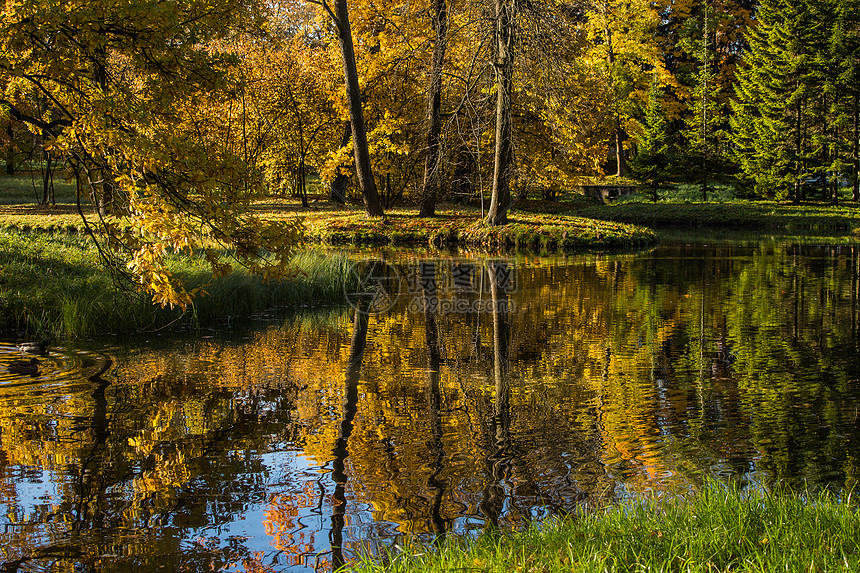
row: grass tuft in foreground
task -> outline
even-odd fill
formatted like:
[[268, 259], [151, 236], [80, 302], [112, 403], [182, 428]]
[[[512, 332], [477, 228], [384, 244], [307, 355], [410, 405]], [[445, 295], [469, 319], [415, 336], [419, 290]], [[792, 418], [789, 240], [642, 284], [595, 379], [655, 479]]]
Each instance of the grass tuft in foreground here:
[[829, 495], [745, 494], [713, 483], [692, 500], [652, 501], [613, 507], [600, 512], [557, 520], [516, 533], [487, 532], [472, 543], [452, 541], [437, 549], [413, 547], [379, 561], [365, 560], [350, 568], [359, 572], [423, 573], [460, 571], [549, 573], [554, 572], [671, 572], [860, 571], [860, 519], [851, 503], [839, 501]]

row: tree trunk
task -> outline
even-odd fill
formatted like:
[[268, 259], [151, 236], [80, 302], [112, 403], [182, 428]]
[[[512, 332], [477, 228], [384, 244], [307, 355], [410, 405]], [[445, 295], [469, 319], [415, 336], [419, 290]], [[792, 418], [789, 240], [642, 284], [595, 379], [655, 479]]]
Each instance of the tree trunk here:
[[50, 197], [50, 192], [52, 185], [52, 157], [49, 151], [44, 150], [43, 155], [45, 163], [45, 168], [43, 174], [43, 192], [42, 199], [40, 203], [42, 205], [48, 205]]
[[303, 208], [309, 207], [306, 184], [306, 161], [304, 155], [301, 156], [299, 164], [297, 186], [301, 198]]
[[[329, 200], [330, 201], [342, 204], [346, 204], [346, 191], [349, 180], [349, 176], [345, 173], [339, 172], [332, 184], [331, 184]], [[351, 135], [351, 123], [346, 121], [342, 138], [341, 147], [345, 147], [350, 143]]]
[[440, 141], [442, 120], [441, 115], [441, 98], [442, 72], [447, 44], [448, 21], [446, 0], [434, 0], [434, 12], [433, 16], [436, 38], [433, 50], [428, 91], [428, 108], [427, 112], [428, 124], [427, 147], [421, 197], [420, 217], [431, 217], [435, 215], [435, 209], [436, 197], [440, 179], [439, 174], [441, 150]]
[[334, 0], [334, 14], [343, 61], [344, 72], [357, 176], [365, 207], [366, 215], [371, 216], [384, 216], [384, 212], [373, 176], [370, 162], [366, 131], [362, 108], [361, 96], [348, 11], [347, 0]]
[[853, 192], [852, 197], [855, 202], [860, 200], [860, 149], [857, 148], [860, 147], [860, 97], [855, 93], [854, 100], [854, 114], [853, 137], [852, 151], [853, 161]]
[[507, 212], [511, 205], [510, 193], [510, 181], [513, 162], [511, 103], [511, 93], [513, 69], [512, 60], [512, 52], [514, 33], [514, 23], [511, 17], [512, 0], [495, 0], [496, 20], [495, 32], [497, 48], [496, 61], [494, 65], [497, 85], [496, 122], [493, 185], [490, 206], [487, 217], [487, 223], [492, 226], [507, 224]]
[[626, 135], [624, 131], [620, 126], [616, 126], [615, 133], [616, 158], [617, 164], [616, 173], [617, 177], [625, 177], [629, 172], [624, 149], [624, 142], [626, 139]]
[[[297, 121], [298, 126], [299, 150], [299, 162], [297, 178], [297, 189], [300, 195], [303, 208], [308, 208], [309, 204], [307, 196], [306, 181], [306, 144], [304, 138], [304, 131], [302, 121]], [[244, 123], [244, 94], [243, 97], [243, 132], [245, 128]], [[243, 133], [243, 141], [248, 140]], [[247, 163], [247, 148], [245, 151], [246, 161]]]
[[14, 141], [14, 132], [11, 118], [6, 128], [8, 140], [8, 147], [6, 153], [6, 162], [5, 171], [7, 175], [15, 175], [15, 166], [14, 161], [15, 157], [14, 148], [15, 150]]

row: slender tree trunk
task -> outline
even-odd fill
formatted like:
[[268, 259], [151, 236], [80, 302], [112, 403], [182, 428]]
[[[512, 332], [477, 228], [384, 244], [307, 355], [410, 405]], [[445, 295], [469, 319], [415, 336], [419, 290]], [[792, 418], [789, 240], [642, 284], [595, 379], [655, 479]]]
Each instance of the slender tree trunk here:
[[45, 164], [43, 179], [43, 194], [41, 202], [42, 205], [47, 205], [49, 201], [50, 190], [52, 186], [52, 157], [49, 151], [45, 150], [43, 152]]
[[[305, 209], [309, 207], [306, 188], [306, 151], [304, 137], [303, 123], [299, 120], [298, 122], [299, 150], [300, 150], [297, 180], [297, 189], [300, 195], [302, 205]], [[244, 117], [244, 94], [243, 96], [243, 119]], [[247, 139], [243, 134], [243, 140]], [[243, 121], [243, 132], [244, 130], [244, 119]], [[245, 152], [247, 158], [247, 149]]]
[[357, 177], [362, 194], [367, 216], [384, 216], [384, 212], [373, 176], [369, 154], [366, 130], [363, 114], [360, 89], [347, 3], [347, 0], [334, 0], [334, 14], [343, 61], [344, 72], [353, 143]]
[[801, 201], [802, 187], [800, 179], [802, 171], [802, 167], [800, 158], [802, 142], [801, 125], [801, 106], [799, 98], [796, 107], [796, 112], [797, 116], [796, 120], [795, 151], [795, 174], [794, 195], [791, 203], [797, 204]]
[[306, 168], [305, 157], [302, 155], [299, 166], [298, 173], [298, 190], [300, 194], [303, 207], [307, 208], [309, 205], [307, 194], [306, 181]]
[[7, 175], [15, 175], [15, 162], [14, 164], [15, 157], [14, 148], [15, 150], [14, 141], [14, 132], [11, 118], [8, 124], [7, 123], [6, 129], [8, 140], [8, 147], [6, 153], [6, 162], [5, 171]]
[[447, 45], [448, 21], [446, 0], [434, 0], [433, 21], [436, 33], [436, 37], [433, 50], [428, 91], [428, 108], [427, 112], [428, 124], [427, 146], [419, 216], [424, 217], [431, 217], [435, 215], [435, 204], [440, 179], [439, 174], [441, 151], [440, 141], [442, 121], [441, 114], [441, 102], [442, 72]]
[[512, 122], [511, 113], [511, 95], [513, 70], [512, 51], [514, 36], [514, 23], [512, 17], [512, 0], [495, 0], [496, 22], [495, 32], [497, 48], [496, 61], [494, 65], [497, 85], [496, 123], [493, 187], [490, 206], [487, 217], [487, 223], [492, 226], [507, 224], [507, 212], [511, 205], [510, 191], [510, 182], [513, 163]]
[[616, 158], [617, 163], [616, 172], [617, 177], [625, 177], [629, 172], [624, 147], [624, 142], [626, 139], [626, 135], [623, 129], [618, 125], [615, 130], [615, 136]]
[[[117, 210], [115, 192], [115, 188], [113, 184], [113, 175], [106, 164], [101, 164], [102, 178], [101, 192], [97, 201], [97, 207], [101, 217], [110, 214]], [[107, 48], [101, 47], [96, 50], [94, 78], [101, 90], [107, 91], [108, 87], [107, 62]]]
[[[619, 118], [616, 113], [615, 119], [614, 138], [616, 161], [616, 177], [623, 177], [627, 175], [629, 171], [624, 150], [624, 142], [626, 139], [626, 134], [621, 127]], [[611, 87], [614, 93], [615, 88], [613, 75], [615, 58], [612, 30], [607, 26], [604, 30], [604, 39], [606, 43], [607, 51], [607, 63], [609, 68]], [[618, 94], [613, 94], [616, 99]]]
[[[329, 200], [336, 203], [345, 204], [346, 202], [346, 191], [349, 180], [349, 176], [345, 173], [340, 172], [331, 184]], [[351, 122], [345, 122], [344, 130], [341, 142], [341, 147], [345, 147], [350, 143], [351, 137]]]
[[860, 200], [860, 149], [857, 148], [860, 147], [860, 95], [855, 94], [854, 99], [854, 114], [853, 137], [852, 149], [853, 167], [853, 189], [852, 198], [855, 202]]

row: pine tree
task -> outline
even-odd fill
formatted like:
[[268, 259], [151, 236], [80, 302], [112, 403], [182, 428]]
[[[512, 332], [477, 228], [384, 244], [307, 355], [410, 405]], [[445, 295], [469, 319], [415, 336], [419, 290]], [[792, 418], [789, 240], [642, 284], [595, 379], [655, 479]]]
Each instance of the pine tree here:
[[667, 133], [667, 124], [660, 98], [661, 92], [655, 75], [649, 90], [648, 105], [641, 131], [637, 138], [637, 152], [631, 162], [631, 168], [634, 179], [649, 187], [653, 203], [658, 201], [658, 187], [670, 180], [672, 173], [672, 156]]
[[756, 192], [763, 196], [774, 198], [784, 198], [793, 192], [793, 200], [801, 200], [801, 184], [815, 166], [816, 154], [812, 136], [816, 122], [813, 103], [821, 81], [817, 56], [823, 23], [815, 18], [808, 2], [788, 0], [762, 0], [758, 16], [758, 25], [751, 29], [749, 36], [749, 48], [735, 85], [736, 99], [732, 102], [733, 114], [731, 119], [732, 139], [736, 147], [735, 159], [747, 177], [754, 181]]
[[707, 201], [708, 187], [709, 180], [713, 171], [722, 171], [721, 144], [725, 133], [723, 129], [726, 118], [721, 100], [721, 88], [710, 43], [709, 31], [713, 28], [709, 24], [709, 15], [706, 2], [702, 17], [702, 37], [696, 58], [698, 63], [698, 70], [694, 78], [695, 83], [692, 90], [692, 103], [690, 107], [690, 113], [685, 119], [686, 129], [681, 132], [686, 144], [685, 151], [688, 170], [701, 185], [703, 201]]
[[833, 120], [837, 136], [834, 142], [834, 157], [830, 166], [833, 174], [834, 185], [838, 185], [839, 173], [850, 172], [852, 188], [852, 199], [856, 201], [860, 200], [860, 143], [860, 4], [854, 0], [836, 0], [835, 17], [830, 39], [830, 52], [833, 74], [832, 78], [834, 83]]

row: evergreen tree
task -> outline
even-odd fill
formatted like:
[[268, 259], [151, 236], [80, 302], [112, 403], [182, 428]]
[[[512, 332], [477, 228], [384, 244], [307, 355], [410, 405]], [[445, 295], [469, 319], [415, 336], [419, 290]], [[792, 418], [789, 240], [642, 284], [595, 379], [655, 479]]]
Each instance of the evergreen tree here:
[[737, 74], [736, 99], [732, 102], [733, 114], [731, 119], [732, 139], [736, 147], [735, 157], [739, 166], [749, 179], [753, 180], [757, 194], [773, 198], [784, 198], [793, 192], [793, 200], [801, 200], [801, 184], [810, 174], [816, 159], [813, 128], [816, 124], [814, 100], [821, 84], [818, 59], [819, 40], [824, 24], [816, 18], [807, 0], [762, 0], [757, 25], [748, 33], [749, 49]]
[[672, 173], [672, 156], [667, 133], [667, 124], [660, 98], [662, 90], [658, 86], [657, 78], [655, 73], [648, 94], [648, 104], [643, 124], [637, 138], [637, 152], [630, 164], [633, 176], [636, 180], [650, 189], [651, 198], [653, 202], [658, 202], [658, 187], [671, 179]]
[[684, 152], [688, 171], [701, 186], [703, 201], [707, 201], [708, 185], [713, 173], [726, 170], [721, 155], [722, 141], [725, 135], [724, 127], [726, 120], [725, 107], [721, 100], [721, 89], [711, 46], [709, 32], [714, 28], [709, 23], [709, 15], [706, 2], [702, 15], [702, 36], [696, 58], [698, 62], [698, 71], [694, 78], [694, 85], [691, 92], [692, 100], [689, 114], [685, 119], [685, 128], [682, 133], [685, 144]]
[[860, 201], [860, 130], [860, 4], [855, 0], [836, 0], [833, 28], [830, 37], [830, 53], [832, 65], [834, 86], [833, 113], [834, 130], [837, 135], [834, 145], [833, 160], [830, 165], [834, 187], [838, 184], [840, 173], [850, 173], [853, 201]]

